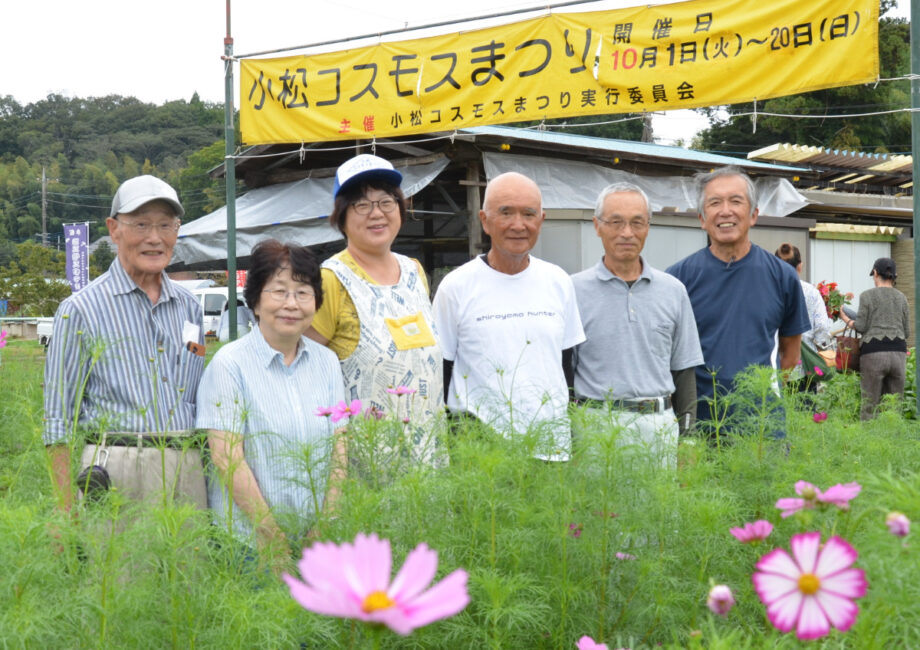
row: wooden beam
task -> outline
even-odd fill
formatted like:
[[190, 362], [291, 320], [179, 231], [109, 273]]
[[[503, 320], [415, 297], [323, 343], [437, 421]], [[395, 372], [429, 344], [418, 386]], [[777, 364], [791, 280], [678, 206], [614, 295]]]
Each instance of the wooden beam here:
[[825, 232], [814, 232], [814, 239], [821, 239], [834, 240], [857, 241], [895, 242], [899, 238], [895, 235], [860, 233]]
[[467, 187], [468, 228], [469, 238], [469, 256], [471, 260], [482, 252], [482, 233], [479, 215], [481, 204], [479, 185], [480, 174], [479, 161], [470, 161], [467, 165], [466, 183]]

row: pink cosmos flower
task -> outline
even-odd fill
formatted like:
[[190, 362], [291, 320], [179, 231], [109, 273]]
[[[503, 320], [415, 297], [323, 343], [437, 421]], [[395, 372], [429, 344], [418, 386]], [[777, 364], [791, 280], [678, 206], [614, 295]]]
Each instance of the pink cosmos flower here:
[[821, 376], [825, 375], [824, 374], [822, 370], [818, 366], [814, 366], [814, 370], [816, 375]]
[[333, 407], [327, 407], [319, 406], [314, 412], [315, 416], [326, 417], [333, 415]]
[[813, 415], [813, 421], [817, 423], [823, 422], [827, 420], [828, 416], [827, 412], [815, 412]]
[[7, 344], [7, 340], [8, 332], [9, 331], [4, 330], [0, 331], [0, 349], [4, 348]]
[[379, 420], [384, 419], [385, 413], [373, 406], [371, 406], [364, 411], [364, 417], [367, 419], [374, 419]]
[[400, 385], [394, 388], [387, 388], [386, 391], [387, 393], [392, 394], [399, 396], [416, 393], [418, 389], [408, 388], [410, 387]]
[[764, 540], [773, 531], [773, 525], [768, 521], [762, 519], [752, 523], [747, 523], [741, 528], [736, 527], [730, 529], [730, 533], [738, 539], [742, 543], [758, 542]]
[[631, 554], [623, 552], [616, 552], [615, 555], [616, 559], [623, 560], [637, 560], [637, 557]]
[[403, 566], [391, 581], [391, 548], [388, 540], [381, 540], [374, 534], [358, 533], [353, 544], [346, 542], [339, 546], [328, 542], [319, 542], [305, 549], [298, 565], [303, 581], [284, 573], [282, 577], [289, 587], [293, 598], [307, 610], [320, 614], [382, 624], [401, 635], [407, 635], [417, 628], [456, 614], [465, 608], [469, 601], [466, 585], [468, 576], [464, 570], [457, 569], [426, 591], [437, 570], [437, 553], [422, 543], [409, 553]]
[[585, 635], [580, 638], [577, 643], [577, 650], [608, 650], [608, 646], [603, 643], [599, 643], [595, 641], [589, 636]]
[[572, 532], [573, 537], [578, 538], [582, 535], [582, 525], [575, 523], [570, 523], [569, 528]]
[[788, 632], [795, 628], [798, 639], [813, 639], [828, 635], [831, 625], [844, 632], [852, 626], [858, 613], [858, 607], [852, 600], [866, 595], [867, 583], [863, 570], [851, 567], [859, 555], [851, 545], [839, 537], [831, 537], [822, 548], [820, 532], [793, 534], [790, 544], [793, 557], [783, 549], [775, 549], [761, 558], [752, 577], [755, 590], [766, 607], [769, 620], [779, 631]]
[[779, 499], [776, 503], [776, 507], [783, 510], [781, 516], [785, 518], [800, 510], [813, 508], [817, 505], [834, 505], [843, 510], [847, 510], [849, 506], [849, 501], [856, 497], [861, 491], [861, 485], [857, 482], [835, 485], [823, 492], [815, 486], [805, 481], [798, 481], [795, 485], [796, 492], [803, 498], [789, 498]]
[[890, 512], [886, 518], [886, 523], [891, 534], [900, 537], [906, 537], [910, 531], [910, 520], [903, 514], [899, 512]]
[[720, 616], [726, 616], [735, 604], [735, 600], [731, 589], [726, 585], [716, 585], [710, 590], [707, 600], [707, 606], [712, 612]]
[[803, 509], [809, 509], [814, 508], [820, 491], [816, 486], [804, 481], [798, 481], [795, 485], [795, 491], [803, 498], [787, 498], [779, 499], [776, 503], [776, 507], [784, 510], [780, 515], [784, 518], [788, 517]]
[[331, 418], [331, 422], [338, 422], [344, 418], [348, 418], [361, 413], [362, 405], [360, 399], [355, 399], [349, 404], [343, 401], [332, 407]]
[[838, 484], [833, 486], [827, 490], [819, 493], [817, 499], [821, 503], [835, 505], [839, 508], [845, 510], [849, 509], [849, 501], [856, 497], [861, 492], [861, 485], [857, 482], [852, 482], [845, 484]]

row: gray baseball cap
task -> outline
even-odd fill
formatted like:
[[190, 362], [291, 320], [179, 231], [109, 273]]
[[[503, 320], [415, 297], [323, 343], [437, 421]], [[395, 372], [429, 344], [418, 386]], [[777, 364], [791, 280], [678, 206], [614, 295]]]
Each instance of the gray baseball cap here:
[[133, 212], [148, 202], [155, 200], [163, 200], [170, 204], [176, 212], [176, 216], [180, 218], [184, 216], [184, 210], [178, 199], [176, 191], [167, 183], [151, 175], [142, 175], [125, 181], [119, 187], [113, 199], [110, 217], [114, 217], [119, 214], [127, 214]]

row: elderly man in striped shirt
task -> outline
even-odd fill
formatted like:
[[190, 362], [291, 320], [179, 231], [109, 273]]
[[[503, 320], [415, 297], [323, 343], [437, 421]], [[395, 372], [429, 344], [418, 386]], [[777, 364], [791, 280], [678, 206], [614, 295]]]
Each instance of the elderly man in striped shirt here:
[[201, 307], [191, 293], [171, 281], [164, 271], [172, 255], [183, 210], [173, 187], [152, 176], [140, 176], [125, 181], [116, 192], [107, 226], [118, 253], [107, 272], [59, 304], [45, 368], [45, 423], [43, 439], [48, 451], [62, 509], [68, 510], [73, 502], [71, 456], [84, 450], [77, 488], [90, 495], [114, 485], [130, 497], [140, 499], [174, 493], [204, 508], [207, 504], [199, 451], [189, 446], [181, 434], [194, 428], [197, 387], [204, 367]]

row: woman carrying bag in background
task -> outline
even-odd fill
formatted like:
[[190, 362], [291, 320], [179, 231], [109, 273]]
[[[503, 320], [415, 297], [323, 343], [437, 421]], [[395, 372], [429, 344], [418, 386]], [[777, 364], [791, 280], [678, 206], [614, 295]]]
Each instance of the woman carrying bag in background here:
[[840, 316], [846, 325], [862, 335], [859, 358], [862, 396], [860, 418], [865, 421], [873, 417], [882, 395], [891, 394], [903, 396], [906, 370], [907, 342], [910, 332], [908, 303], [905, 295], [893, 287], [897, 276], [895, 262], [890, 258], [880, 258], [875, 261], [870, 276], [874, 279], [875, 287], [860, 294], [858, 311], [855, 320], [842, 312]]

